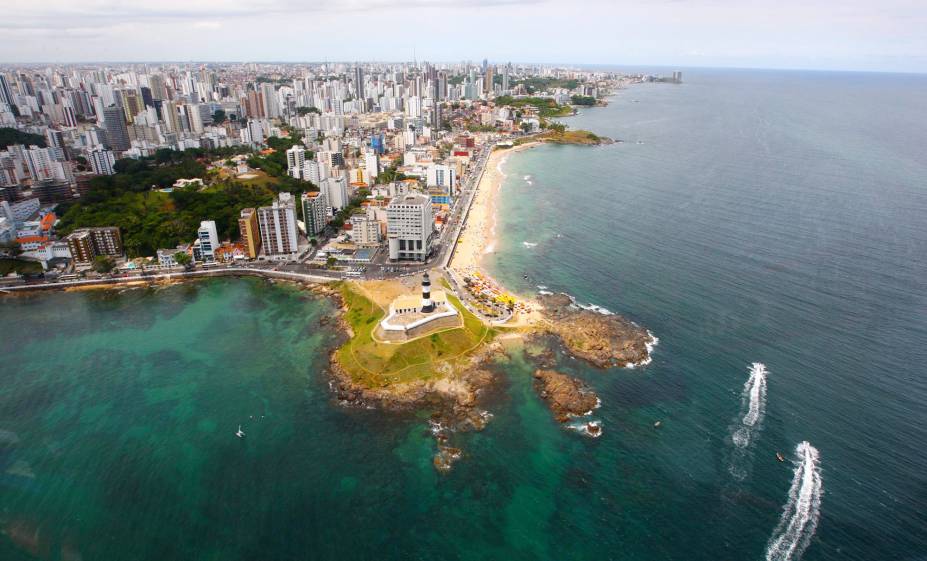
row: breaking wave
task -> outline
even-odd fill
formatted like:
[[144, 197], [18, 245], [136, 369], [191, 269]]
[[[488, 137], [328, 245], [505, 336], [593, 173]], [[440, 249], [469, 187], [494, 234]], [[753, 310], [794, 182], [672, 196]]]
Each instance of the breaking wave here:
[[820, 516], [821, 501], [823, 493], [823, 481], [820, 468], [820, 460], [818, 450], [805, 440], [796, 446], [796, 466], [786, 505], [781, 518], [767, 546], [766, 561], [793, 561], [799, 559], [809, 544], [815, 532]]

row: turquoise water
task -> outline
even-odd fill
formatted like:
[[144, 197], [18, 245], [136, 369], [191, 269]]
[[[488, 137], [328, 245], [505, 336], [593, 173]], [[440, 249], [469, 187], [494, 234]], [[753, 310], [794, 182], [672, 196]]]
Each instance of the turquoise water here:
[[[604, 402], [593, 414], [605, 427], [601, 438], [590, 439], [557, 424], [531, 387], [531, 365], [518, 345], [496, 367], [501, 379], [486, 400], [494, 417], [485, 431], [453, 437], [466, 453], [448, 476], [437, 475], [431, 463], [435, 448], [424, 414], [402, 415], [343, 408], [332, 401], [325, 366], [335, 336], [320, 320], [335, 313], [331, 304], [290, 287], [251, 279], [215, 280], [159, 289], [48, 294], [0, 299], [0, 560], [31, 559], [525, 559], [763, 559], [789, 497], [797, 445], [806, 440], [818, 451], [822, 491], [814, 533], [806, 522], [796, 529], [806, 560], [916, 558], [927, 556], [927, 416], [925, 410], [927, 157], [927, 78], [840, 74], [687, 71], [685, 85], [643, 85], [620, 93], [607, 108], [589, 110], [567, 122], [626, 141], [598, 148], [547, 146], [510, 157], [501, 203], [502, 244], [488, 265], [506, 284], [528, 294], [541, 284], [626, 315], [650, 328], [660, 339], [651, 365], [633, 370], [597, 371], [562, 356], [558, 368], [589, 381]], [[751, 401], [742, 399], [752, 361], [767, 365], [766, 394], [744, 449], [732, 442]]]

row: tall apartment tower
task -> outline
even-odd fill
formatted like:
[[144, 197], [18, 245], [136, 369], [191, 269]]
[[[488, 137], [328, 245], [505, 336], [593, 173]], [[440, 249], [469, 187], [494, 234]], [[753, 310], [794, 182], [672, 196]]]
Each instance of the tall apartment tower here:
[[364, 79], [364, 74], [363, 70], [361, 66], [357, 65], [355, 69], [354, 75], [355, 89], [357, 95], [357, 99], [364, 103], [366, 98], [365, 94]]
[[98, 175], [112, 175], [115, 173], [113, 166], [115, 162], [115, 158], [112, 151], [103, 149], [102, 147], [97, 147], [99, 148], [90, 151], [88, 155], [93, 172]]
[[287, 174], [296, 179], [301, 179], [303, 174], [303, 169], [305, 162], [305, 149], [299, 145], [293, 145], [290, 149], [286, 150], [287, 168]]
[[296, 258], [297, 252], [298, 237], [296, 219], [295, 202], [289, 193], [284, 192], [279, 194], [279, 198], [273, 202], [272, 206], [258, 208], [258, 219], [262, 245], [265, 255], [274, 260], [291, 260]]
[[215, 262], [215, 251], [219, 246], [219, 242], [216, 225], [215, 221], [201, 221], [197, 234], [199, 251], [201, 259], [207, 263]]
[[127, 151], [131, 146], [122, 108], [114, 105], [103, 109], [104, 129], [106, 130], [108, 143], [111, 148], [116, 151]]
[[307, 235], [314, 236], [320, 233], [325, 228], [327, 214], [329, 207], [326, 194], [322, 192], [308, 192], [302, 194], [301, 201], [304, 221]]
[[246, 208], [241, 211], [239, 221], [239, 226], [242, 243], [246, 246], [249, 258], [256, 259], [261, 249], [261, 239], [258, 222], [258, 216], [255, 208]]

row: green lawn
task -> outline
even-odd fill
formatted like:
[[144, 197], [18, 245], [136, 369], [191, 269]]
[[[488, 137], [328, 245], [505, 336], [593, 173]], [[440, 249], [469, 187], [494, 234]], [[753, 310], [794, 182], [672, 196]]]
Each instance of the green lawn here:
[[493, 337], [495, 332], [466, 310], [452, 293], [447, 294], [450, 301], [463, 314], [464, 326], [447, 330], [402, 344], [391, 344], [377, 343], [371, 335], [385, 314], [384, 310], [346, 283], [340, 288], [348, 311], [345, 317], [356, 335], [336, 352], [338, 360], [354, 381], [369, 387], [380, 387], [407, 381], [442, 377], [463, 363], [468, 354]]
[[42, 265], [36, 262], [5, 258], [0, 258], [0, 276], [5, 276], [14, 271], [22, 274], [31, 273], [42, 273]]

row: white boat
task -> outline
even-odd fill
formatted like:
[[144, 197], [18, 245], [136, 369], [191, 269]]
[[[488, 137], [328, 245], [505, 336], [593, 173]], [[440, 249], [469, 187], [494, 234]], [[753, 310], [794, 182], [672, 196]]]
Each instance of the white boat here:
[[241, 425], [239, 425], [238, 428], [237, 432], [235, 433], [238, 438], [242, 438], [246, 435], [245, 434], [241, 429]]

